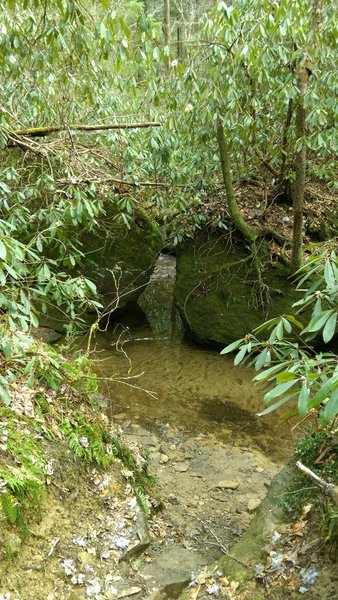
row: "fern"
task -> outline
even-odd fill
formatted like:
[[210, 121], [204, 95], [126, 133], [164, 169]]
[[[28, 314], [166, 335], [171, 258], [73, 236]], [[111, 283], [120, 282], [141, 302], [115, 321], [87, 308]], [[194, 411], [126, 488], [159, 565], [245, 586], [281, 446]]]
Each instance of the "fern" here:
[[138, 503], [141, 509], [147, 518], [149, 518], [151, 514], [151, 510], [149, 501], [145, 493], [144, 489], [139, 486], [135, 486], [134, 488], [134, 492]]
[[3, 512], [7, 520], [11, 524], [15, 524], [17, 520], [18, 516], [18, 503], [14, 496], [10, 493], [6, 492], [7, 493], [1, 494], [1, 504]]

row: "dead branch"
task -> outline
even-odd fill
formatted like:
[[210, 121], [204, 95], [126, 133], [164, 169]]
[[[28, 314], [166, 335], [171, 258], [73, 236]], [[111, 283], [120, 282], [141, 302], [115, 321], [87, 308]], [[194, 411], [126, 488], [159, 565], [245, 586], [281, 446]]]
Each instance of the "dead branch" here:
[[40, 137], [44, 137], [53, 133], [72, 130], [73, 131], [99, 131], [103, 130], [126, 129], [146, 128], [151, 127], [157, 127], [161, 126], [161, 122], [136, 122], [134, 123], [123, 123], [105, 124], [83, 125], [57, 126], [38, 127], [34, 128], [22, 129], [11, 132], [13, 136]]
[[61, 185], [75, 185], [95, 183], [96, 184], [115, 184], [127, 186], [132, 187], [157, 187], [168, 188], [170, 185], [162, 182], [140, 181], [137, 182], [127, 181], [115, 178], [80, 178], [72, 177], [70, 178], [60, 179], [56, 182]]
[[318, 476], [301, 462], [302, 461], [297, 461], [296, 464], [297, 468], [301, 470], [306, 475], [328, 496], [338, 505], [338, 487], [328, 483], [322, 479]]
[[255, 148], [254, 151], [255, 153], [262, 163], [271, 174], [278, 180], [279, 180], [279, 176], [278, 172], [274, 169], [270, 163], [265, 159], [263, 155], [258, 148]]

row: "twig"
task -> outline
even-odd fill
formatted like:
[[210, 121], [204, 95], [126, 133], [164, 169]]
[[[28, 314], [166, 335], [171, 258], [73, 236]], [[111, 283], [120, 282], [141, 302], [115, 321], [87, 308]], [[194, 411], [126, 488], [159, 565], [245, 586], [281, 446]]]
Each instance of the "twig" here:
[[279, 180], [279, 175], [278, 173], [272, 166], [264, 157], [263, 155], [258, 148], [255, 148], [254, 151], [262, 163], [271, 174], [278, 180]]
[[197, 516], [193, 515], [190, 515], [194, 517], [192, 518], [197, 518], [198, 521], [203, 525], [204, 529], [212, 535], [216, 542], [205, 542], [209, 545], [211, 545], [219, 547], [226, 556], [242, 565], [243, 566], [249, 569], [250, 567], [249, 565], [240, 559], [229, 553], [229, 552], [221, 542], [213, 530], [201, 519]]

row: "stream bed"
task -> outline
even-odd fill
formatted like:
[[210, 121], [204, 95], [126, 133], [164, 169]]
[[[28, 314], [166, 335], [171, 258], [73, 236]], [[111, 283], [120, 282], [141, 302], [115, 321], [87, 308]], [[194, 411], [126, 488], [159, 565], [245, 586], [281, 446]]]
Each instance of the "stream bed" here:
[[[224, 555], [229, 553], [247, 530], [271, 483], [289, 457], [293, 442], [289, 423], [282, 423], [276, 414], [259, 419], [262, 393], [252, 382], [253, 370], [234, 366], [231, 356], [220, 356], [218, 350], [196, 346], [184, 338], [181, 323], [173, 307], [175, 264], [173, 257], [161, 256], [151, 281], [136, 307], [116, 325], [96, 334], [94, 339], [80, 338], [75, 349], [90, 349], [94, 369], [101, 379], [98, 399], [104, 412], [119, 427], [126, 443], [140, 456], [140, 448], [146, 448], [150, 459], [150, 472], [156, 479], [153, 507], [158, 509], [146, 523], [128, 480], [128, 472], [123, 473], [118, 466], [106, 473], [94, 467], [79, 467], [69, 451], [65, 453], [51, 483], [48, 504], [42, 519], [30, 527], [30, 537], [24, 545], [15, 535], [11, 543], [14, 559], [10, 561], [0, 585], [0, 600], [114, 600], [131, 597], [135, 600], [169, 600], [177, 598], [184, 587], [192, 582], [191, 597], [201, 600], [208, 598], [237, 598], [235, 581], [230, 591], [217, 565]], [[210, 564], [215, 583], [199, 593], [201, 583]], [[255, 570], [255, 556], [250, 570]]]
[[[97, 334], [91, 348], [94, 368], [100, 378], [103, 403], [109, 418], [119, 424], [129, 444], [148, 448], [152, 473], [157, 480], [157, 489], [165, 508], [150, 521], [152, 544], [137, 564], [150, 592], [164, 598], [175, 598], [184, 584], [204, 566], [216, 560], [236, 542], [247, 528], [257, 508], [265, 496], [271, 481], [287, 460], [293, 443], [289, 424], [282, 423], [275, 413], [262, 419], [256, 415], [262, 408], [262, 392], [252, 384], [253, 370], [234, 366], [232, 357], [221, 356], [217, 350], [197, 346], [184, 337], [179, 318], [173, 307], [172, 298], [175, 273], [174, 258], [165, 256], [160, 259], [150, 284], [138, 302], [143, 310], [135, 309], [117, 326]], [[82, 347], [89, 341], [82, 339]]]

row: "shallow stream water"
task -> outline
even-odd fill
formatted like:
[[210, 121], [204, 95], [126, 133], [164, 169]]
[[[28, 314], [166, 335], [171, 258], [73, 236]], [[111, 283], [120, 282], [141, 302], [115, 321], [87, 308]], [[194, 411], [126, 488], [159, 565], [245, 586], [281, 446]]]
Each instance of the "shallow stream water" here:
[[95, 370], [102, 379], [102, 393], [108, 400], [108, 413], [112, 418], [129, 419], [159, 433], [164, 425], [181, 428], [189, 434], [210, 433], [222, 442], [246, 445], [252, 444], [277, 461], [284, 461], [290, 453], [292, 443], [289, 423], [284, 424], [276, 414], [258, 418], [257, 413], [263, 408], [262, 401], [263, 391], [252, 383], [254, 372], [251, 368], [235, 367], [231, 356], [221, 356], [217, 350], [198, 346], [183, 337], [183, 329], [172, 305], [172, 295], [175, 272], [174, 258], [163, 256], [160, 260], [150, 283], [138, 302], [143, 309], [124, 316], [122, 323], [115, 328], [111, 327], [96, 336], [92, 356]]

